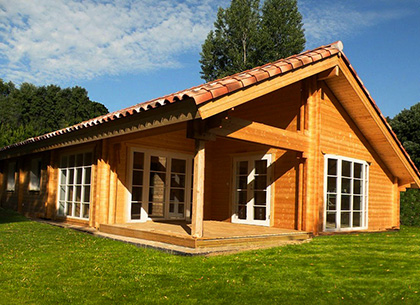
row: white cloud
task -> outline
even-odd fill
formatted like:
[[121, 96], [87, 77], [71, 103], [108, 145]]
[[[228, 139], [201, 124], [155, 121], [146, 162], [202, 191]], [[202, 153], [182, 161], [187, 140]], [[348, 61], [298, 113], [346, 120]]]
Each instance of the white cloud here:
[[299, 2], [299, 9], [302, 14], [307, 42], [307, 47], [311, 48], [315, 47], [338, 40], [344, 39], [361, 33], [366, 28], [376, 26], [389, 21], [400, 19], [413, 13], [406, 9], [402, 9], [401, 6], [393, 7], [380, 7], [380, 1], [375, 1], [376, 8], [371, 10], [353, 5], [350, 1], [312, 1], [308, 0]]
[[227, 1], [195, 0], [176, 1], [166, 0], [119, 0], [115, 1], [79, 0], [15, 0], [11, 1], [0, 0], [0, 77], [18, 83], [25, 81], [41, 84], [51, 82], [58, 83], [70, 80], [90, 79], [103, 75], [140, 72], [162, 67], [176, 67], [180, 65], [176, 56], [190, 50], [199, 50], [202, 43], [213, 24], [218, 5], [222, 5]]

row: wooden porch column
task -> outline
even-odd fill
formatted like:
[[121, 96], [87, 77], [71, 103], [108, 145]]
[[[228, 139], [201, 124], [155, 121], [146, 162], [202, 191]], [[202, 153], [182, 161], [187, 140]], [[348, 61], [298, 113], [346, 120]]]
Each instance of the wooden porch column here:
[[400, 191], [397, 177], [394, 177], [393, 186], [393, 195], [392, 222], [392, 227], [400, 228]]
[[58, 172], [56, 158], [57, 158], [57, 154], [55, 150], [52, 150], [50, 153], [49, 163], [47, 165], [47, 200], [45, 203], [45, 216], [47, 219], [54, 218], [57, 213], [56, 207], [57, 201], [57, 190], [59, 189], [58, 182]]
[[192, 215], [192, 226], [191, 235], [194, 237], [203, 237], [203, 224], [204, 202], [204, 195], [205, 173], [205, 141], [201, 140], [195, 140], [195, 144], [196, 148], [194, 160], [194, 180], [193, 185], [194, 187], [193, 192]]
[[320, 222], [320, 215], [322, 215], [323, 204], [322, 193], [320, 190], [321, 182], [323, 178], [322, 161], [322, 157], [320, 149], [320, 127], [321, 121], [320, 116], [321, 90], [318, 86], [316, 77], [312, 77], [307, 80], [306, 88], [308, 91], [306, 114], [307, 118], [306, 126], [310, 139], [309, 149], [306, 158], [304, 175], [305, 177], [305, 205], [304, 230], [317, 234], [321, 227]]

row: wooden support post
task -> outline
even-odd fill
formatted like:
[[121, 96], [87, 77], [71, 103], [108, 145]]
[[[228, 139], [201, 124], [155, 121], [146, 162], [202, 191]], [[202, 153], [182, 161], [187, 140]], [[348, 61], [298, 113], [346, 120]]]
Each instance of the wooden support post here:
[[25, 177], [24, 160], [22, 159], [17, 161], [18, 171], [18, 196], [17, 200], [18, 206], [18, 212], [21, 213], [23, 212], [23, 203], [24, 191]]
[[191, 236], [198, 238], [203, 236], [203, 224], [204, 202], [204, 196], [205, 174], [205, 141], [201, 140], [196, 140], [196, 150], [194, 160], [194, 180], [193, 187], [194, 185], [193, 194], [192, 223]]
[[115, 224], [116, 222], [116, 214], [117, 192], [117, 162], [116, 157], [119, 153], [119, 143], [117, 147], [117, 145], [113, 145], [112, 149], [111, 149], [109, 158], [110, 164], [110, 171], [109, 194], [109, 205], [108, 224]]
[[45, 213], [44, 217], [48, 219], [54, 217], [57, 213], [56, 207], [57, 205], [57, 191], [59, 187], [58, 182], [58, 178], [56, 160], [56, 151], [52, 150], [50, 153], [50, 159], [47, 165], [47, 200], [45, 203]]
[[297, 230], [303, 230], [303, 216], [304, 190], [304, 165], [305, 159], [300, 156], [298, 160], [299, 161], [298, 168], [298, 197], [297, 218]]
[[393, 187], [393, 193], [392, 212], [392, 227], [399, 228], [400, 226], [400, 192], [398, 182], [398, 178], [394, 176]]
[[108, 157], [109, 148], [108, 145], [108, 139], [103, 139], [99, 145], [101, 146], [99, 157], [97, 163], [97, 182], [96, 203], [95, 201], [96, 210], [95, 227], [99, 227], [100, 224], [107, 224], [108, 220], [109, 210], [108, 212], [109, 204], [109, 193], [110, 171], [110, 167]]
[[322, 162], [322, 157], [320, 149], [320, 113], [321, 91], [318, 87], [316, 77], [308, 78], [307, 89], [308, 89], [307, 110], [307, 131], [310, 138], [310, 142], [307, 157], [304, 176], [305, 176], [305, 188], [306, 192], [305, 199], [305, 221], [304, 230], [317, 234], [321, 227], [319, 220], [322, 214], [323, 205], [322, 194], [320, 190], [323, 173], [321, 166]]

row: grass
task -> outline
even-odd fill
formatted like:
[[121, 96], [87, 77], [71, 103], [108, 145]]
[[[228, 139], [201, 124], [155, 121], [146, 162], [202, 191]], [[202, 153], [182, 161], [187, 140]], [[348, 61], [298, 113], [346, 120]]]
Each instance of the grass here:
[[0, 304], [114, 304], [118, 303], [161, 304], [201, 303], [206, 304], [341, 304], [420, 304], [420, 228], [404, 227], [398, 232], [343, 235], [317, 237], [309, 243], [223, 256], [207, 257], [180, 257], [115, 241], [95, 237], [87, 234], [30, 221], [15, 213], [0, 208]]

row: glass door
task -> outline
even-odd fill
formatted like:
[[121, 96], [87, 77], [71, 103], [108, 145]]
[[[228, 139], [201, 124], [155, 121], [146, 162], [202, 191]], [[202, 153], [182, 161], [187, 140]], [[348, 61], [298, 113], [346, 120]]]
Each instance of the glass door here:
[[247, 156], [234, 159], [234, 192], [233, 196], [234, 202], [234, 213], [232, 218], [232, 222], [239, 223], [270, 226], [270, 201], [271, 197], [270, 186], [270, 175], [271, 155], [260, 155], [258, 156]]

